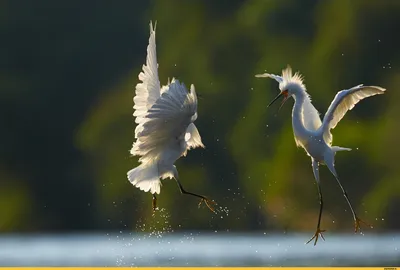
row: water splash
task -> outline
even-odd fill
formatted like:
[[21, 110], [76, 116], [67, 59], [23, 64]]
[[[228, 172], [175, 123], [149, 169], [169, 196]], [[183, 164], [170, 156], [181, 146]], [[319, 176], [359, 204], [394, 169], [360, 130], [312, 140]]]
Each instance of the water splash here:
[[[167, 234], [174, 232], [170, 223], [170, 215], [168, 211], [164, 208], [158, 209], [152, 213], [151, 217], [145, 220], [139, 219], [136, 223], [135, 227], [135, 231], [128, 234], [130, 236], [135, 235], [134, 237], [127, 239], [118, 235], [115, 237], [119, 240], [118, 242], [122, 244], [120, 250], [115, 250], [117, 259], [116, 260], [116, 266], [135, 266], [135, 260], [140, 260], [143, 258], [140, 256], [133, 256], [134, 261], [132, 264], [132, 256], [130, 262], [131, 263], [127, 263], [123, 254], [126, 254], [126, 249], [132, 250], [133, 255], [135, 253], [135, 249], [132, 247], [136, 247], [142, 243], [146, 243], [146, 240], [153, 238], [160, 239], [159, 244], [165, 244], [162, 238]], [[155, 248], [154, 253], [156, 256], [162, 250]], [[121, 230], [119, 234], [124, 234]]]

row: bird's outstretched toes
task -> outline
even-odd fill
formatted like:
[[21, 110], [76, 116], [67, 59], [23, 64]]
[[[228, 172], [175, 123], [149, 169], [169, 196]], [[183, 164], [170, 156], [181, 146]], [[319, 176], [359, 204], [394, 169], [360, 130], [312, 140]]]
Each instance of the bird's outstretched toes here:
[[324, 230], [322, 230], [318, 227], [314, 235], [306, 244], [310, 243], [313, 239], [315, 239], [314, 246], [315, 246], [320, 236], [324, 241], [325, 241], [324, 237], [322, 233], [326, 231]]
[[354, 220], [355, 232], [355, 233], [360, 232], [361, 234], [361, 228], [360, 223], [361, 223], [371, 228], [373, 228], [372, 225], [371, 225], [360, 219], [356, 216]]
[[215, 204], [216, 206], [217, 204], [216, 202], [205, 197], [202, 197], [198, 205], [199, 208], [203, 202], [204, 202], [209, 209], [214, 213], [216, 213], [215, 209], [214, 208]]

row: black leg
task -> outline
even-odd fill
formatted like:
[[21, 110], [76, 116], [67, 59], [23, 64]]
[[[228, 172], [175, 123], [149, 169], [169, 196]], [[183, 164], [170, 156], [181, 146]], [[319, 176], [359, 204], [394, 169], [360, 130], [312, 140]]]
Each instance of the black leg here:
[[321, 233], [325, 231], [326, 230], [321, 230], [320, 227], [321, 220], [322, 216], [323, 206], [323, 200], [322, 193], [321, 189], [320, 184], [318, 181], [317, 183], [319, 195], [320, 205], [319, 216], [318, 220], [317, 229], [314, 235], [307, 243], [307, 244], [313, 240], [314, 239], [315, 239], [314, 246], [315, 246], [318, 240], [318, 239], [320, 235], [322, 239], [325, 240], [323, 234]]
[[206, 206], [213, 212], [215, 213], [215, 211], [211, 204], [215, 204], [216, 203], [212, 201], [205, 197], [206, 196], [201, 195], [186, 191], [183, 187], [179, 180], [175, 178], [176, 181], [180, 189], [180, 192], [183, 194], [185, 194], [197, 197], [201, 199], [201, 200], [199, 204], [199, 207], [202, 202], [205, 202]]
[[153, 197], [152, 200], [152, 206], [154, 212], [157, 208], [157, 198], [155, 194], [153, 194], [152, 197]]
[[339, 185], [348, 204], [352, 212], [353, 218], [354, 219], [355, 231], [356, 232], [360, 231], [360, 223], [362, 223], [368, 226], [372, 227], [360, 219], [359, 219], [354, 210], [347, 194], [347, 193], [341, 183], [336, 172], [333, 162], [327, 163], [326, 164], [327, 166], [336, 179]]
[[352, 205], [346, 191], [342, 185], [341, 184], [337, 176], [335, 176], [336, 179], [339, 185], [342, 190], [344, 196], [352, 212], [353, 217], [355, 226], [355, 232], [361, 231], [360, 224], [361, 223], [362, 223], [370, 227], [373, 227], [360, 219], [358, 217], [352, 206]]
[[353, 208], [346, 191], [339, 180], [338, 177], [335, 177], [340, 187], [347, 202], [351, 210], [354, 220], [356, 220], [357, 216]]
[[317, 228], [320, 228], [321, 216], [322, 216], [323, 206], [323, 199], [320, 185], [318, 182], [318, 190], [319, 194], [320, 206], [319, 215]]
[[319, 164], [316, 160], [312, 159], [312, 165], [314, 174], [317, 184], [319, 196], [320, 206], [318, 221], [317, 225], [317, 229], [314, 235], [307, 243], [307, 244], [313, 240], [314, 239], [315, 239], [314, 246], [315, 246], [318, 240], [318, 239], [320, 235], [322, 239], [325, 240], [322, 234], [325, 230], [321, 230], [320, 227], [321, 220], [322, 216], [323, 206], [323, 199], [322, 194], [319, 177]]

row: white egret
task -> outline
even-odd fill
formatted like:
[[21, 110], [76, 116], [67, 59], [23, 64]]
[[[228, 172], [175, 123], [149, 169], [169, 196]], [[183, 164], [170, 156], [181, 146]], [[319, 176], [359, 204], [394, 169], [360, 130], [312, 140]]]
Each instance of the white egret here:
[[349, 89], [338, 92], [327, 111], [322, 121], [322, 123], [318, 112], [312, 104], [310, 97], [303, 82], [303, 77], [298, 73], [293, 74], [289, 66], [283, 71], [281, 76], [266, 73], [257, 75], [255, 77], [268, 77], [276, 80], [279, 84], [280, 93], [268, 106], [272, 105], [279, 97], [283, 96], [283, 100], [279, 110], [287, 100], [292, 96], [295, 100], [292, 113], [292, 124], [295, 142], [298, 147], [302, 147], [311, 158], [313, 171], [317, 184], [318, 188], [320, 204], [319, 216], [317, 225], [317, 229], [314, 235], [307, 243], [315, 239], [315, 246], [320, 235], [324, 239], [320, 225], [323, 206], [323, 202], [319, 176], [319, 165], [322, 164], [326, 165], [337, 181], [352, 212], [356, 233], [360, 228], [360, 222], [365, 223], [359, 219], [351, 204], [347, 194], [340, 182], [334, 164], [334, 158], [337, 151], [349, 151], [352, 149], [335, 146], [332, 146], [332, 138], [331, 129], [335, 128], [338, 123], [343, 117], [347, 111], [352, 109], [360, 100], [375, 95], [384, 93], [386, 89], [376, 86], [367, 86], [359, 85]]
[[214, 211], [212, 206], [214, 202], [201, 195], [189, 192], [184, 189], [178, 178], [178, 172], [174, 164], [181, 156], [186, 156], [188, 149], [199, 147], [204, 147], [199, 133], [194, 123], [197, 118], [197, 98], [194, 85], [191, 85], [189, 94], [184, 84], [173, 78], [166, 86], [160, 87], [157, 58], [156, 56], [155, 29], [150, 21], [150, 35], [146, 63], [143, 67], [143, 71], [139, 75], [140, 82], [136, 86], [136, 94], [134, 98], [134, 114], [137, 125], [135, 132], [136, 141], [134, 141], [130, 154], [140, 156], [140, 165], [127, 173], [127, 177], [132, 184], [142, 190], [153, 194], [153, 210], [156, 210], [156, 194], [160, 194], [161, 183], [160, 178], [175, 178], [182, 194], [187, 194], [201, 198], [199, 205], [204, 201], [210, 210]]

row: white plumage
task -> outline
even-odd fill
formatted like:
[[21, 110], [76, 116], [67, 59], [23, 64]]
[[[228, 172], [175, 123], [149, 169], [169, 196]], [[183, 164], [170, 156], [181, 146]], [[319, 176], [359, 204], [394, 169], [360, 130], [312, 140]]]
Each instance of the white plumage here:
[[[161, 89], [158, 74], [158, 66], [156, 54], [156, 45], [155, 41], [156, 35], [155, 30], [150, 22], [150, 33], [149, 44], [147, 48], [147, 54], [146, 65], [143, 65], [143, 71], [138, 75], [141, 82], [136, 85], [136, 94], [134, 98], [134, 114], [137, 125], [135, 132], [135, 141], [130, 151], [132, 155], [140, 156], [139, 160], [141, 164], [127, 173], [129, 181], [135, 186], [144, 191], [159, 194], [161, 185], [160, 177], [163, 179], [168, 177], [176, 179], [183, 193], [187, 193], [182, 187], [178, 180], [178, 173], [174, 164], [177, 159], [186, 154], [188, 149], [199, 147], [204, 147], [199, 133], [194, 123], [197, 117], [197, 98], [194, 86], [192, 84], [189, 93], [184, 84], [174, 79]], [[206, 200], [203, 196], [195, 194], [191, 194], [202, 198]]]
[[320, 209], [317, 230], [314, 236], [309, 242], [315, 238], [315, 245], [319, 236], [323, 237], [320, 225], [323, 204], [319, 178], [319, 164], [325, 164], [335, 177], [343, 192], [352, 212], [355, 224], [356, 233], [360, 228], [359, 224], [361, 221], [357, 216], [351, 204], [346, 192], [340, 182], [334, 166], [334, 161], [335, 153], [339, 151], [348, 151], [352, 149], [336, 146], [332, 146], [332, 138], [331, 129], [335, 128], [338, 123], [343, 117], [347, 111], [352, 109], [360, 100], [375, 95], [384, 93], [386, 89], [376, 86], [367, 86], [359, 85], [347, 90], [338, 92], [327, 111], [322, 122], [318, 112], [312, 104], [310, 97], [303, 82], [302, 76], [298, 73], [292, 74], [292, 69], [289, 67], [282, 71], [282, 76], [265, 73], [265, 74], [256, 75], [256, 77], [268, 77], [274, 79], [279, 83], [280, 93], [270, 104], [276, 101], [280, 96], [284, 96], [283, 105], [289, 97], [293, 97], [295, 101], [292, 113], [292, 123], [295, 141], [297, 145], [303, 147], [312, 160], [312, 165], [315, 178], [318, 184], [318, 188], [320, 199]]
[[[304, 91], [306, 97], [304, 100], [301, 114], [301, 118], [305, 128], [311, 131], [316, 131], [320, 127], [322, 123], [318, 112], [311, 102], [310, 96]], [[292, 85], [297, 85], [297, 86], [305, 89], [305, 85], [304, 85], [302, 76], [298, 73], [292, 74], [291, 68], [288, 68], [282, 71], [282, 76], [267, 73], [256, 75], [256, 77], [268, 77], [274, 79], [279, 82], [279, 87], [282, 91], [286, 89]], [[296, 136], [294, 138], [297, 146], [303, 146]]]
[[327, 143], [331, 145], [332, 141], [332, 135], [330, 132], [330, 130], [335, 128], [339, 121], [343, 118], [347, 111], [352, 109], [358, 102], [365, 98], [379, 94], [383, 94], [386, 90], [382, 88], [377, 86], [363, 86], [362, 84], [349, 89], [338, 92], [328, 109], [324, 117], [323, 122], [323, 128], [324, 138]]

